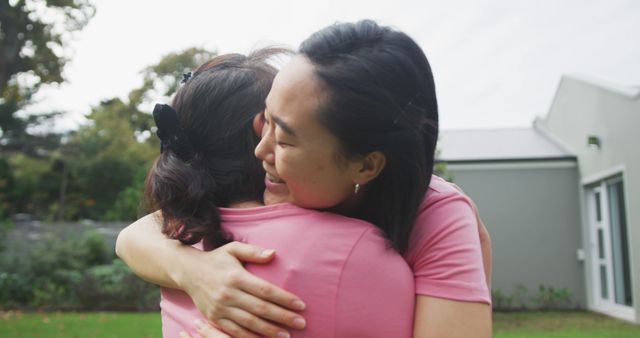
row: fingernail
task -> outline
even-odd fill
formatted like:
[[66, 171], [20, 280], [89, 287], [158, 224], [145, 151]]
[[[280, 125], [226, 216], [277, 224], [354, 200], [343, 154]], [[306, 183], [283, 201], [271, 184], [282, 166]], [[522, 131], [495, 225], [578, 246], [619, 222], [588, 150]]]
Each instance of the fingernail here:
[[306, 306], [303, 302], [299, 300], [296, 300], [292, 303], [293, 309], [298, 310], [304, 310]]
[[204, 321], [203, 323], [200, 319], [196, 319], [194, 322], [196, 327], [198, 330], [202, 330], [204, 327]]
[[179, 333], [179, 334], [181, 338], [187, 338], [189, 337], [186, 332], [182, 331]]
[[274, 250], [270, 249], [265, 249], [267, 250], [263, 250], [260, 254], [260, 256], [264, 257], [268, 257], [274, 254], [275, 252]]
[[278, 332], [277, 335], [278, 338], [290, 338], [290, 336], [288, 332], [282, 331], [280, 332]]
[[294, 319], [293, 323], [295, 327], [301, 329], [305, 327], [306, 326], [306, 322], [303, 318], [299, 317], [295, 319]]

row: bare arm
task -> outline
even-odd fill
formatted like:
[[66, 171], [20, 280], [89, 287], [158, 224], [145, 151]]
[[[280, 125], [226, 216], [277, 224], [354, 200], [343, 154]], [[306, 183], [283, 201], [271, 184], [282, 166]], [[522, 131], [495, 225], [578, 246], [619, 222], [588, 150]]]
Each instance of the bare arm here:
[[118, 256], [141, 278], [151, 283], [168, 288], [182, 289], [179, 282], [182, 270], [175, 269], [185, 264], [190, 264], [196, 259], [189, 259], [189, 255], [197, 255], [196, 249], [183, 245], [178, 241], [168, 239], [160, 231], [161, 214], [157, 212], [145, 216], [123, 229], [118, 236], [115, 249]]
[[161, 233], [158, 213], [145, 216], [121, 231], [116, 242], [116, 252], [138, 276], [152, 283], [166, 287], [180, 289], [189, 294], [198, 308], [206, 317], [228, 333], [236, 337], [257, 337], [254, 333], [271, 337], [276, 337], [285, 331], [269, 321], [293, 328], [304, 328], [304, 318], [291, 310], [302, 310], [305, 304], [296, 296], [252, 275], [244, 269], [241, 262], [267, 263], [274, 258], [275, 252], [244, 243], [234, 242], [208, 252], [203, 252], [166, 237]]
[[488, 338], [492, 336], [491, 317], [491, 307], [489, 304], [448, 300], [434, 297], [424, 296], [417, 296], [416, 301], [414, 331], [414, 338], [466, 338], [470, 337], [479, 338]]

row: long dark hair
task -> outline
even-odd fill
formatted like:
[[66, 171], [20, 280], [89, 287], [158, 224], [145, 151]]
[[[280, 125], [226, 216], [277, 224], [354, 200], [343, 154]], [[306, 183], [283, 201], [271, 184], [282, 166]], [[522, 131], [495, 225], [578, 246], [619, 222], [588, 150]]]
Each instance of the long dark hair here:
[[178, 116], [180, 134], [183, 139], [178, 142], [181, 146], [167, 146], [157, 158], [147, 177], [145, 185], [145, 196], [155, 210], [160, 209], [163, 217], [162, 228], [163, 233], [186, 244], [195, 244], [204, 238], [206, 247], [217, 247], [233, 239], [221, 229], [218, 207], [224, 207], [234, 202], [251, 201], [261, 201], [264, 188], [264, 173], [260, 161], [254, 157], [254, 149], [259, 140], [253, 128], [253, 118], [265, 109], [265, 101], [277, 70], [267, 63], [267, 59], [284, 50], [271, 48], [257, 51], [247, 56], [236, 54], [221, 55], [201, 65], [177, 92], [171, 104]]
[[373, 151], [381, 151], [386, 156], [386, 166], [377, 178], [368, 184], [362, 201], [352, 215], [377, 225], [388, 237], [398, 251], [402, 253], [406, 250], [418, 207], [427, 190], [433, 170], [434, 155], [438, 133], [438, 111], [433, 76], [428, 60], [419, 46], [408, 35], [368, 20], [355, 23], [340, 23], [325, 28], [313, 34], [300, 45], [299, 52], [314, 65], [315, 73], [327, 91], [327, 97], [317, 112], [319, 120], [340, 140], [344, 157], [349, 158], [363, 156]]

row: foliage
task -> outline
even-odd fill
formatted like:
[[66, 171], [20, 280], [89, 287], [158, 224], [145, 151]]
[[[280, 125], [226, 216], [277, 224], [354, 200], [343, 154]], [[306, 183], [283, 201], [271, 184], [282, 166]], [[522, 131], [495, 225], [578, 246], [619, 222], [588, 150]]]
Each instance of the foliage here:
[[143, 85], [131, 91], [128, 102], [118, 98], [106, 99], [92, 109], [87, 116], [90, 123], [67, 135], [53, 146], [52, 151], [36, 156], [27, 152], [13, 153], [0, 156], [0, 219], [16, 213], [28, 213], [45, 220], [76, 220], [86, 218], [100, 220], [133, 220], [138, 216], [144, 181], [147, 172], [158, 153], [159, 145], [157, 138], [151, 137], [153, 121], [149, 109], [141, 110], [162, 96], [172, 95], [178, 87], [183, 71], [193, 69], [216, 53], [194, 47], [180, 52], [172, 53], [162, 58], [159, 63], [143, 70]]
[[193, 47], [179, 52], [170, 53], [166, 55], [156, 64], [146, 68], [142, 71], [143, 79], [143, 85], [131, 91], [128, 96], [129, 101], [130, 121], [132, 127], [136, 132], [140, 133], [151, 130], [153, 125], [152, 119], [149, 113], [155, 103], [173, 95], [178, 89], [184, 73], [195, 70], [200, 65], [212, 58], [218, 53], [204, 49]]
[[56, 310], [149, 310], [157, 308], [158, 292], [157, 288], [139, 279], [118, 259], [114, 259], [106, 246], [103, 236], [88, 230], [79, 237], [73, 237], [65, 240], [52, 236], [40, 240], [38, 245], [28, 250], [17, 250], [29, 252], [25, 256], [4, 255], [0, 261], [0, 303], [5, 308]]
[[157, 308], [159, 297], [158, 291], [156, 287], [145, 282], [132, 274], [131, 270], [119, 259], [115, 258], [109, 265], [99, 265], [91, 267], [84, 273], [82, 278], [76, 286], [76, 291], [78, 296], [80, 309], [85, 310], [107, 310], [134, 311], [151, 310]]
[[133, 178], [133, 183], [118, 193], [113, 208], [106, 212], [103, 219], [107, 221], [116, 221], [121, 220], [136, 219], [146, 214], [148, 210], [143, 197], [145, 179], [148, 171], [148, 166], [141, 166]]
[[493, 308], [500, 311], [511, 311], [516, 310], [520, 311], [532, 308], [539, 310], [555, 310], [576, 308], [571, 292], [566, 288], [556, 288], [552, 286], [546, 286], [540, 283], [537, 294], [529, 295], [529, 291], [523, 284], [516, 284], [512, 293], [508, 293], [498, 288], [492, 290], [492, 298]]
[[572, 295], [570, 291], [566, 288], [562, 288], [558, 289], [551, 286], [546, 286], [541, 284], [539, 287], [538, 293], [532, 300], [536, 302], [536, 303], [540, 309], [557, 309], [564, 308], [568, 307], [572, 305]]
[[491, 291], [492, 300], [492, 304], [494, 309], [512, 309], [513, 307], [513, 296], [504, 293], [501, 289], [497, 288]]
[[0, 73], [0, 149], [19, 150], [25, 152], [34, 152], [34, 142], [42, 146], [50, 142], [37, 142], [49, 140], [55, 135], [42, 139], [27, 133], [28, 127], [58, 113], [52, 112], [39, 116], [24, 118], [16, 116], [16, 112], [24, 108], [43, 84], [63, 82], [62, 72], [66, 62], [65, 47], [74, 32], [82, 29], [94, 15], [96, 8], [87, 0], [0, 0]]
[[[62, 159], [68, 165], [69, 185], [66, 190], [65, 210], [57, 212], [64, 214], [66, 219], [79, 219], [79, 218], [132, 220], [136, 218], [137, 201], [131, 200], [140, 197], [145, 174], [158, 152], [158, 145], [155, 138], [141, 142], [136, 139], [133, 128], [129, 120], [129, 110], [126, 104], [117, 98], [102, 103], [94, 108], [89, 117], [93, 124], [82, 128], [73, 136], [65, 148], [66, 152]], [[119, 198], [128, 198], [127, 202], [136, 206], [123, 205], [124, 202], [118, 202]], [[125, 191], [129, 191], [127, 195], [123, 195]]]
[[7, 214], [13, 214], [19, 212], [23, 212], [35, 214], [46, 214], [49, 201], [55, 200], [57, 194], [56, 189], [57, 176], [55, 171], [51, 170], [53, 164], [52, 159], [32, 157], [22, 153], [17, 153], [8, 158], [7, 161], [10, 173], [7, 179], [9, 181], [8, 188], [0, 198], [4, 198], [1, 202], [4, 209], [8, 211]]
[[449, 182], [453, 182], [454, 178], [453, 173], [447, 170], [447, 162], [443, 161], [440, 159], [441, 153], [442, 152], [440, 148], [436, 148], [435, 155], [435, 159], [434, 163], [433, 174], [438, 176], [444, 179]]

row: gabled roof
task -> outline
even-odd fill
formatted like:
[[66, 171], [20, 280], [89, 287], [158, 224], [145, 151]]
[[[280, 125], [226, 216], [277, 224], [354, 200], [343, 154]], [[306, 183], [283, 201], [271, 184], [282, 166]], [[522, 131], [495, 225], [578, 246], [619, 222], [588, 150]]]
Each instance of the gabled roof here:
[[640, 98], [640, 86], [628, 86], [622, 85], [604, 80], [591, 77], [584, 75], [566, 74], [562, 76], [561, 81], [566, 80], [572, 80], [584, 83], [615, 93], [622, 95], [634, 100]]
[[438, 147], [440, 152], [437, 157], [438, 161], [453, 162], [476, 162], [499, 161], [529, 161], [552, 160], [575, 159], [575, 155], [544, 135], [541, 131], [532, 128], [504, 129], [453, 130], [445, 130], [441, 131]]

